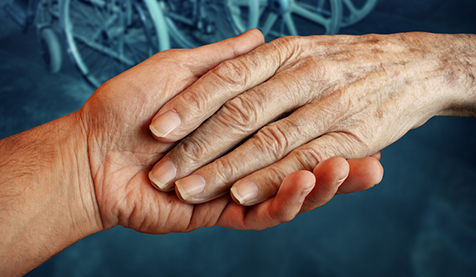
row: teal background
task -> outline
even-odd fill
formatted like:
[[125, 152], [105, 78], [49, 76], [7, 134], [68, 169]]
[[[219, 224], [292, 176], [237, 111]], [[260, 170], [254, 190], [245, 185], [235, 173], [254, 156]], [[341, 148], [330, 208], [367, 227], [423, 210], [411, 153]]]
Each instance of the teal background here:
[[[464, 118], [434, 118], [423, 126], [410, 132], [400, 140], [382, 151], [382, 162], [385, 169], [385, 177], [381, 184], [365, 192], [338, 196], [322, 208], [299, 216], [292, 222], [264, 231], [238, 231], [215, 227], [202, 229], [184, 234], [148, 235], [118, 227], [84, 238], [28, 274], [29, 277], [46, 276], [476, 276], [476, 120]], [[0, 10], [0, 139], [57, 118], [80, 108], [94, 91], [66, 60], [61, 72], [54, 75], [45, 71], [38, 50], [36, 35], [33, 30], [25, 34]], [[374, 11], [358, 24], [340, 30], [345, 34], [388, 33], [414, 31], [453, 33], [476, 33], [476, 1], [470, 0], [381, 0]]]

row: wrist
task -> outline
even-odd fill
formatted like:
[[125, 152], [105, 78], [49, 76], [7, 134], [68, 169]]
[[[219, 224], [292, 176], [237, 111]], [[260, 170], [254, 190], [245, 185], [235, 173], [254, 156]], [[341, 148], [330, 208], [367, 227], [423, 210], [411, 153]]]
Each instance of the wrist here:
[[64, 117], [22, 133], [5, 139], [0, 142], [0, 208], [2, 212], [0, 216], [0, 228], [2, 232], [0, 239], [0, 272], [5, 272], [9, 275], [19, 275], [24, 274], [83, 237], [101, 230], [101, 223], [95, 199], [87, 155], [87, 147], [84, 129], [76, 113]]
[[[68, 115], [44, 125], [41, 133], [37, 134], [36, 136], [49, 138], [39, 147], [43, 147], [42, 152], [50, 158], [45, 161], [45, 169], [47, 164], [50, 169], [47, 173], [39, 172], [32, 176], [42, 176], [50, 182], [49, 190], [50, 196], [55, 203], [55, 209], [57, 221], [53, 226], [61, 227], [63, 229], [65, 242], [69, 245], [84, 237], [102, 230], [102, 225], [95, 197], [94, 185], [92, 180], [88, 154], [88, 148], [86, 136], [86, 127], [77, 112]], [[66, 217], [68, 220], [64, 221]]]
[[71, 213], [72, 224], [71, 225], [74, 229], [76, 240], [103, 230], [102, 223], [96, 198], [94, 183], [92, 177], [88, 150], [87, 133], [87, 129], [83, 121], [78, 113], [73, 113], [61, 119], [65, 121], [60, 125], [69, 127], [62, 131], [65, 137], [63, 137], [64, 143], [60, 143], [61, 159], [64, 168], [65, 176], [68, 176], [69, 181], [64, 183], [66, 187], [65, 189]]
[[437, 115], [453, 116], [476, 117], [476, 35], [466, 34], [457, 34], [455, 35], [440, 35], [445, 37], [447, 42], [442, 45], [446, 46], [446, 55], [439, 57], [443, 72], [442, 77], [450, 90], [445, 91], [445, 105]]

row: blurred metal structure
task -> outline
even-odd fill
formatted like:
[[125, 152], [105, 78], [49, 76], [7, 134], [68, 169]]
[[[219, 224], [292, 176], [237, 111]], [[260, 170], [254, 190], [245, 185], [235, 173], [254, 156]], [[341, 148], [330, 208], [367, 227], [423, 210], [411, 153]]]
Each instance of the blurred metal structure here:
[[341, 27], [346, 27], [354, 24], [358, 22], [367, 16], [374, 8], [378, 1], [379, 0], [342, 0], [343, 4], [343, 7], [341, 23]]
[[253, 28], [260, 28], [268, 41], [281, 36], [298, 35], [336, 34], [340, 28], [354, 24], [365, 17], [374, 7], [378, 0], [17, 0], [4, 8], [25, 31], [31, 26], [35, 26], [41, 46], [42, 55], [50, 72], [60, 71], [62, 60], [62, 46], [58, 34], [62, 34], [67, 53], [77, 68], [89, 83], [97, 87], [107, 80], [146, 59], [155, 53], [171, 47], [171, 39], [180, 47], [191, 48], [214, 42], [237, 35]]
[[60, 26], [64, 34], [68, 53], [81, 73], [96, 87], [116, 75], [141, 62], [160, 50], [170, 48], [168, 33], [161, 10], [156, 0], [62, 0], [59, 5], [60, 17]]
[[260, 28], [268, 41], [281, 36], [292, 35], [303, 35], [336, 34], [340, 27], [345, 27], [356, 23], [365, 17], [375, 6], [378, 0], [190, 0], [186, 1], [180, 0], [159, 0], [160, 7], [163, 11], [171, 37], [182, 47], [190, 48], [209, 43], [215, 42], [241, 33], [252, 28]]
[[375, 6], [378, 0], [259, 0], [260, 12], [259, 27], [268, 40], [282, 36], [291, 35], [304, 35], [335, 34], [339, 31], [340, 27], [345, 27], [356, 23], [365, 17]]
[[229, 37], [237, 35], [258, 26], [259, 10], [259, 1], [255, 0], [190, 0], [186, 1], [180, 0], [159, 0], [160, 7], [163, 11], [171, 36], [181, 47], [190, 48], [219, 41]]
[[13, 2], [4, 9], [26, 30], [31, 26], [36, 27], [42, 50], [42, 55], [50, 72], [56, 72], [61, 68], [62, 46], [57, 33], [61, 33], [64, 38], [67, 53], [79, 71], [89, 83], [97, 87], [107, 80], [148, 58], [157, 51], [170, 48], [170, 43], [166, 24], [157, 0], [26, 0]]
[[27, 32], [30, 26], [35, 25], [41, 48], [41, 54], [49, 71], [55, 73], [59, 71], [62, 61], [62, 55], [61, 44], [55, 32], [52, 27], [53, 23], [58, 15], [52, 7], [54, 5], [48, 1], [34, 0], [23, 0], [14, 2], [10, 5], [5, 5], [5, 10], [11, 15], [15, 22], [21, 26], [24, 32]]

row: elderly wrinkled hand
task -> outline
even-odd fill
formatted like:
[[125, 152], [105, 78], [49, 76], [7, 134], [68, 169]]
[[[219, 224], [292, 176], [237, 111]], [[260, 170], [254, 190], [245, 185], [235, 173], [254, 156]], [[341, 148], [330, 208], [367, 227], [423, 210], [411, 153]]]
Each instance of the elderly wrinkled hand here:
[[[88, 151], [98, 208], [105, 229], [118, 224], [143, 232], [160, 233], [189, 231], [204, 226], [219, 225], [232, 228], [245, 229], [263, 229], [291, 220], [299, 211], [314, 208], [303, 204], [303, 197], [307, 197], [318, 206], [330, 200], [345, 179], [354, 180], [352, 186], [368, 187], [375, 174], [380, 174], [381, 166], [377, 160], [357, 160], [347, 161], [342, 158], [330, 159], [322, 166], [309, 171], [296, 172], [283, 181], [282, 188], [273, 199], [256, 206], [245, 209], [233, 202], [228, 195], [200, 205], [191, 205], [183, 202], [173, 193], [161, 192], [154, 189], [149, 183], [148, 174], [153, 165], [171, 149], [175, 143], [156, 141], [148, 129], [149, 123], [160, 107], [191, 85], [201, 76], [224, 60], [231, 59], [246, 53], [263, 43], [263, 36], [255, 30], [235, 38], [195, 49], [179, 50], [172, 50], [160, 53], [139, 65], [109, 81], [99, 88], [80, 111], [81, 117], [87, 127]], [[321, 191], [317, 196], [310, 190]]]
[[263, 37], [255, 30], [238, 37], [195, 49], [165, 51], [154, 56], [102, 85], [79, 111], [16, 135], [0, 140], [0, 218], [0, 231], [0, 272], [10, 276], [22, 275], [71, 244], [88, 235], [119, 225], [150, 233], [186, 232], [201, 227], [216, 225], [239, 229], [263, 229], [291, 220], [298, 212], [308, 210], [325, 203], [331, 199], [344, 180], [355, 187], [367, 187], [381, 172], [380, 162], [373, 158], [348, 161], [341, 157], [331, 158], [318, 165], [313, 171], [299, 171], [291, 174], [284, 179], [279, 191], [275, 197], [252, 207], [244, 207], [232, 201], [228, 194], [207, 203], [194, 205], [182, 202], [175, 193], [157, 191], [151, 185], [147, 176], [153, 165], [171, 149], [175, 143], [156, 141], [150, 132], [148, 126], [159, 108], [221, 62], [246, 53], [263, 43]]
[[[185, 202], [198, 203], [212, 199], [231, 191], [236, 201], [244, 205], [256, 204], [275, 195], [284, 177], [298, 170], [311, 170], [322, 161], [331, 157], [362, 158], [377, 152], [397, 140], [408, 131], [419, 126], [435, 115], [475, 115], [474, 81], [476, 38], [471, 35], [446, 35], [422, 33], [408, 33], [389, 35], [289, 37], [285, 37], [259, 47], [246, 55], [222, 63], [161, 108], [149, 127], [159, 141], [178, 141], [192, 130], [196, 130], [183, 140], [154, 167], [149, 176], [158, 189], [166, 191], [174, 189]], [[342, 185], [338, 192], [350, 192], [364, 189]]]

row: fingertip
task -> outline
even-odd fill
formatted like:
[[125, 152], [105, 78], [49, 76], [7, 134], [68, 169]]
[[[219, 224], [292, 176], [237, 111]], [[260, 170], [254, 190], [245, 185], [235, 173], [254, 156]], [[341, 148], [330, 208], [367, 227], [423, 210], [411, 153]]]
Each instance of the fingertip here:
[[376, 185], [380, 183], [383, 179], [384, 174], [384, 170], [383, 166], [380, 161], [380, 156], [379, 159], [374, 158], [374, 160], [368, 162], [372, 163], [371, 167], [375, 168], [374, 169], [374, 176], [373, 183]]
[[155, 140], [162, 143], [174, 143], [181, 139], [180, 137], [176, 139], [174, 135], [167, 135], [167, 137], [164, 137], [164, 135], [162, 135], [162, 133], [153, 127], [154, 126], [149, 125], [149, 129], [151, 133]]
[[165, 191], [165, 190], [161, 188], [160, 183], [152, 174], [152, 172], [149, 172], [148, 176], [150, 183], [156, 190], [161, 191]]
[[314, 187], [316, 180], [314, 174], [309, 171], [304, 170], [300, 170], [292, 173], [286, 176], [282, 182], [282, 183], [279, 190], [286, 189], [288, 189], [288, 187], [292, 187], [296, 189], [306, 190], [306, 189]]
[[234, 58], [240, 56], [249, 52], [261, 45], [264, 44], [265, 40], [263, 34], [257, 29], [252, 29], [237, 36], [226, 39], [212, 44], [206, 45], [196, 48], [199, 51], [206, 53], [212, 54], [216, 57], [218, 62], [221, 62], [225, 60]]
[[192, 204], [197, 204], [206, 202], [211, 199], [206, 198], [201, 194], [204, 192], [206, 185], [206, 180], [201, 175], [197, 174], [193, 174], [183, 178], [175, 181], [175, 190], [178, 197], [184, 202]]
[[263, 34], [259, 29], [255, 28], [251, 29], [246, 32], [242, 34], [244, 35], [245, 34], [249, 36], [253, 36], [255, 41], [260, 44], [264, 44], [265, 42], [265, 38]]
[[259, 187], [255, 184], [257, 183], [247, 180], [236, 183], [230, 190], [230, 194], [233, 200], [237, 203], [244, 206], [250, 206], [259, 203]]
[[352, 193], [362, 191], [373, 187], [381, 182], [384, 174], [384, 170], [382, 165], [379, 160], [373, 157], [367, 157], [360, 159], [353, 159], [348, 161], [350, 166], [350, 172], [349, 177], [345, 180], [344, 184], [340, 187], [338, 192], [339, 194], [346, 193]]
[[316, 183], [316, 177], [311, 171], [301, 170], [290, 174], [285, 177], [277, 193], [277, 197], [283, 201], [287, 198], [292, 199], [297, 199], [299, 203], [303, 203], [308, 194], [313, 190]]
[[[302, 203], [304, 199], [300, 200], [301, 198], [305, 198], [312, 190], [316, 182], [316, 178], [313, 173], [303, 170], [294, 172], [286, 176], [281, 183], [275, 197], [276, 201], [281, 205], [295, 201], [297, 199]], [[233, 200], [238, 204], [244, 206], [249, 206], [256, 205], [268, 199], [263, 199], [263, 195], [266, 195], [266, 192], [259, 191], [266, 188], [266, 186], [260, 186], [252, 180], [241, 180], [234, 184], [230, 190], [230, 194]]]
[[347, 160], [342, 157], [333, 157], [319, 163], [313, 171], [314, 175], [326, 183], [331, 183], [337, 180], [337, 182], [341, 184], [349, 175], [350, 171], [350, 166]]
[[[355, 166], [358, 171], [360, 176], [365, 177], [365, 180], [370, 184], [372, 184], [372, 186], [376, 185], [382, 181], [384, 172], [384, 169], [382, 165], [378, 159], [373, 157], [366, 157], [361, 159], [360, 163], [359, 163]], [[356, 161], [348, 161], [352, 164], [357, 162]]]
[[159, 191], [164, 192], [169, 192], [173, 190], [173, 187], [161, 182], [153, 175], [152, 170], [148, 175], [149, 180], [152, 186]]
[[[149, 128], [152, 133], [157, 140], [165, 142], [172, 142], [177, 140], [176, 135], [175, 135], [180, 129], [182, 125], [182, 120], [178, 112], [172, 109], [161, 113], [159, 112], [152, 120], [149, 126]], [[181, 137], [177, 138], [180, 139]]]
[[233, 51], [233, 54], [231, 58], [237, 57], [247, 53], [251, 51], [260, 45], [264, 44], [265, 40], [263, 34], [257, 29], [252, 29], [239, 35], [235, 37], [225, 40], [226, 48]]
[[341, 157], [334, 157], [323, 161], [318, 164], [313, 171], [313, 175], [315, 175], [316, 181], [316, 185], [306, 198], [300, 212], [305, 212], [316, 208], [322, 206], [331, 200], [349, 175], [350, 169], [348, 161]]

